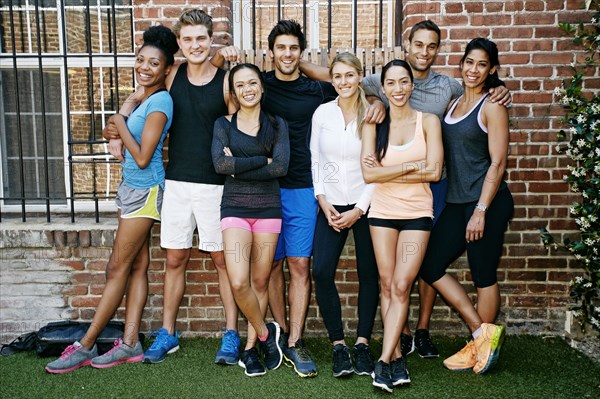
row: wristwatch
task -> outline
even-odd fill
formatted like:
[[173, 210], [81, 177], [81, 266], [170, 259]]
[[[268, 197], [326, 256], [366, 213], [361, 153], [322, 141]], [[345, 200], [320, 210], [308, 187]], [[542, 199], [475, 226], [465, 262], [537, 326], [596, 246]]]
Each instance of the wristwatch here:
[[485, 205], [481, 203], [478, 203], [475, 207], [475, 209], [479, 210], [480, 212], [485, 213], [488, 209], [489, 208]]

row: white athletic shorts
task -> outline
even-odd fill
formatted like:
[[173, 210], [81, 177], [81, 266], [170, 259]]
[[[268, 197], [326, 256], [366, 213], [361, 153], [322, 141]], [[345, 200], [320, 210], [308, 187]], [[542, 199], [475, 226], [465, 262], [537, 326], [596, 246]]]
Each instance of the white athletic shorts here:
[[161, 215], [161, 247], [169, 249], [184, 249], [191, 248], [194, 230], [198, 228], [199, 244], [199, 250], [213, 252], [223, 250], [223, 244], [220, 220], [220, 207], [223, 191], [223, 185], [216, 185], [166, 180]]

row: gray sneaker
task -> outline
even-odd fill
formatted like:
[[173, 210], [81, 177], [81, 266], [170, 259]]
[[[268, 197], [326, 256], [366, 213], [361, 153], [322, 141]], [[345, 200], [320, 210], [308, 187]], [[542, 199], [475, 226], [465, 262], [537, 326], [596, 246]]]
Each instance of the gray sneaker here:
[[144, 357], [143, 349], [141, 343], [138, 341], [134, 347], [130, 347], [121, 340], [123, 339], [119, 339], [114, 342], [114, 346], [111, 350], [100, 356], [94, 358], [91, 362], [91, 366], [95, 368], [109, 368], [125, 362], [133, 363], [142, 361]]
[[52, 362], [48, 363], [45, 369], [47, 372], [55, 374], [61, 374], [70, 372], [80, 367], [90, 365], [93, 358], [98, 357], [97, 348], [95, 344], [90, 351], [84, 347], [77, 341], [75, 343], [67, 347], [62, 353], [60, 358]]

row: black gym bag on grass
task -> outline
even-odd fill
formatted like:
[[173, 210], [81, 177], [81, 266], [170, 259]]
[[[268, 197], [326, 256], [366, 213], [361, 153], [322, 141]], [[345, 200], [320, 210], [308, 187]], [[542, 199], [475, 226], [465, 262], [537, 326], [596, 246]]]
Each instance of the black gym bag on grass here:
[[[87, 322], [67, 321], [60, 321], [58, 322], [52, 322], [43, 327], [38, 331], [22, 335], [9, 344], [3, 345], [0, 351], [1, 355], [6, 356], [23, 351], [35, 350], [38, 355], [43, 357], [60, 356], [62, 352], [66, 347], [83, 338], [91, 323]], [[124, 329], [124, 323], [119, 321], [110, 321], [102, 331], [96, 341], [98, 348], [98, 353], [103, 354], [113, 347], [116, 340], [123, 337]], [[144, 335], [140, 333], [139, 340], [143, 345]]]

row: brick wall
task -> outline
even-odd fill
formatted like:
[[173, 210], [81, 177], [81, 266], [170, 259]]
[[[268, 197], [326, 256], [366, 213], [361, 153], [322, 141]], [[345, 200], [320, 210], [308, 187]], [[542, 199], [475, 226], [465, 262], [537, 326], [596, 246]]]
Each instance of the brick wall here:
[[[425, 18], [433, 19], [442, 29], [442, 46], [436, 70], [459, 76], [456, 66], [467, 41], [476, 36], [488, 37], [497, 43], [501, 52], [501, 76], [512, 91], [510, 153], [507, 177], [516, 202], [514, 218], [507, 233], [503, 259], [498, 272], [502, 295], [500, 322], [506, 323], [512, 332], [562, 334], [569, 297], [568, 281], [581, 271], [574, 260], [562, 253], [545, 250], [540, 242], [538, 228], [546, 226], [560, 238], [574, 236], [578, 230], [568, 215], [568, 206], [576, 197], [562, 180], [567, 164], [566, 158], [556, 153], [556, 133], [561, 127], [562, 108], [553, 102], [552, 90], [571, 74], [570, 63], [584, 56], [558, 28], [558, 21], [589, 21], [590, 14], [582, 10], [583, 1], [531, 1], [404, 1], [405, 28]], [[107, 224], [41, 225], [35, 227], [3, 223], [0, 229], [1, 292], [0, 299], [0, 338], [10, 336], [48, 320], [63, 318], [91, 318], [103, 284], [103, 268], [107, 259], [114, 229], [114, 220], [105, 217]], [[187, 275], [188, 286], [179, 317], [179, 327], [187, 335], [208, 335], [216, 333], [223, 323], [223, 315], [218, 297], [217, 279], [209, 258], [195, 250]], [[144, 316], [143, 330], [159, 327], [161, 318], [161, 296], [165, 254], [158, 244], [158, 225], [154, 230], [150, 276], [150, 294]], [[348, 332], [356, 327], [357, 282], [353, 245], [348, 243], [337, 274]], [[170, 24], [187, 3], [183, 0], [150, 0], [136, 2], [134, 28], [137, 35], [150, 24], [161, 23]], [[466, 332], [460, 318], [438, 299], [432, 325], [434, 332]], [[207, 10], [216, 16], [215, 34], [221, 43], [229, 41], [228, 2], [210, 4]], [[307, 321], [307, 333], [324, 335], [324, 330], [313, 294]], [[469, 291], [473, 291], [465, 258], [461, 258], [451, 268]], [[586, 88], [597, 90], [599, 70], [592, 68], [587, 71]], [[411, 320], [416, 320], [417, 310], [415, 306], [411, 310]]]

